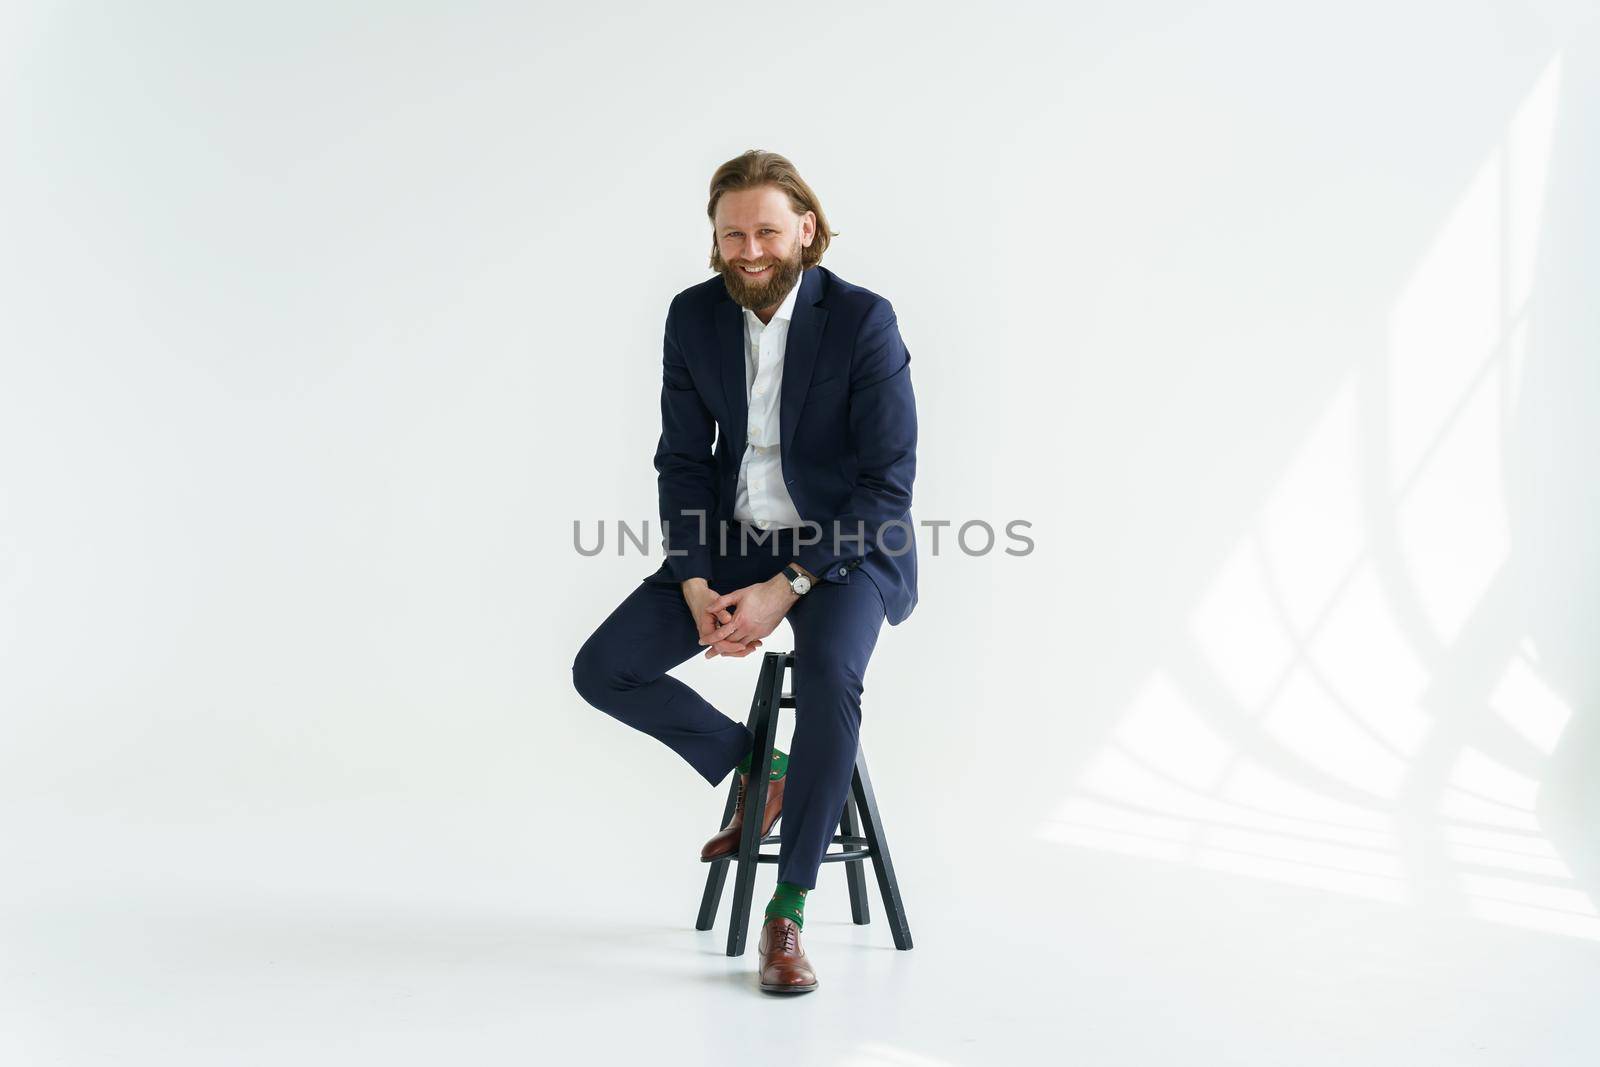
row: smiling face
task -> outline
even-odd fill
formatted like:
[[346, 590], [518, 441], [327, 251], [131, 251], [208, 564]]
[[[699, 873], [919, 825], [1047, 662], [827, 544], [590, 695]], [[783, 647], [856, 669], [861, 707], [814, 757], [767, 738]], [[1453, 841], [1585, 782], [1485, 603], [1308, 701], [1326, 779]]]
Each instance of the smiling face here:
[[757, 312], [765, 320], [780, 306], [802, 271], [802, 252], [814, 239], [816, 222], [814, 212], [795, 213], [784, 190], [772, 184], [724, 193], [717, 201], [714, 222], [715, 253], [714, 264], [722, 275], [730, 296], [741, 306]]

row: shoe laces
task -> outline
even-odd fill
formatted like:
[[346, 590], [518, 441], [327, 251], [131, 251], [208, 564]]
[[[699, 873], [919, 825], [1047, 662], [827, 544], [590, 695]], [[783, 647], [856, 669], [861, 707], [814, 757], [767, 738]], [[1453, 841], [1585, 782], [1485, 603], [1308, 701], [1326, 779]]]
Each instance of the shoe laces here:
[[798, 928], [790, 921], [784, 921], [779, 923], [781, 939], [779, 945], [784, 951], [792, 953], [798, 951]]

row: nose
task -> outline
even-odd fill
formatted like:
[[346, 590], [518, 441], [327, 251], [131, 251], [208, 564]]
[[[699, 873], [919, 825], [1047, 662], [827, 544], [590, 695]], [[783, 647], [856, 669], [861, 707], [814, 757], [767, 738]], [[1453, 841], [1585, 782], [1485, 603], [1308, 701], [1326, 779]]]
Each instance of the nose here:
[[741, 258], [747, 262], [759, 261], [762, 257], [762, 250], [754, 235], [747, 235], [740, 249]]

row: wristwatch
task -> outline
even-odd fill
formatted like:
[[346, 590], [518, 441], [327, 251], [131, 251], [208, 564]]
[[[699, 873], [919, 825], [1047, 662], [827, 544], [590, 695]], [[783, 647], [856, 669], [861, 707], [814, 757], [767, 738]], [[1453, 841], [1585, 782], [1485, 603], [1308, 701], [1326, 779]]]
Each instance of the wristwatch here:
[[784, 566], [781, 573], [788, 579], [791, 588], [797, 596], [803, 596], [812, 586], [811, 581], [791, 564]]

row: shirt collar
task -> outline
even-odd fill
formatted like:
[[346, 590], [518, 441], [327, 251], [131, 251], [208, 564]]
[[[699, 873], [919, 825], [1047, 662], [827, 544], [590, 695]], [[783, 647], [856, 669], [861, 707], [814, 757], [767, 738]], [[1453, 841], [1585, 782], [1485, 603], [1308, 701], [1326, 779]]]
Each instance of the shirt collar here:
[[[771, 318], [774, 323], [780, 319], [787, 322], [791, 319], [805, 273], [803, 269], [796, 279], [795, 283]], [[753, 329], [757, 329], [763, 326], [759, 317], [750, 308], [744, 308], [744, 313], [747, 325]]]

